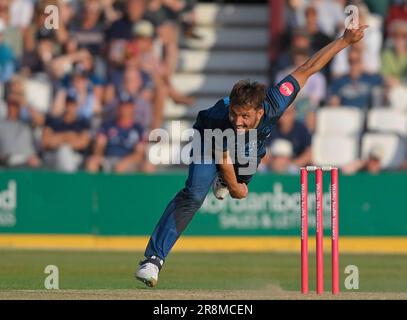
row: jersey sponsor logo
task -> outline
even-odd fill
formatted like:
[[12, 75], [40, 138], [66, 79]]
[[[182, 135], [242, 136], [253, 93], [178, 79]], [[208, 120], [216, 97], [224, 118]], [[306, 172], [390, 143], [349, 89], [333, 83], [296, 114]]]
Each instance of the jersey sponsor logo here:
[[281, 94], [287, 97], [291, 96], [294, 92], [294, 88], [293, 84], [289, 82], [286, 82], [282, 84], [279, 89]]

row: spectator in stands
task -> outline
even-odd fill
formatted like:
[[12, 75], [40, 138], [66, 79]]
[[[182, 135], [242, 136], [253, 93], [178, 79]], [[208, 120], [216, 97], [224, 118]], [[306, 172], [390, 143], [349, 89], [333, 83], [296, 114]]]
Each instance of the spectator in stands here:
[[286, 174], [284, 173], [295, 174], [298, 172], [298, 168], [293, 162], [293, 146], [291, 142], [287, 140], [283, 139], [275, 139], [272, 143], [268, 151], [268, 154], [265, 159], [266, 170], [275, 173]]
[[123, 17], [112, 23], [112, 24], [105, 34], [107, 45], [109, 68], [108, 67], [109, 80], [114, 83], [120, 82], [126, 61], [127, 46], [127, 42], [132, 39], [133, 33], [133, 25], [141, 20], [145, 16], [147, 1], [145, 0], [126, 0], [125, 5], [125, 13]]
[[40, 1], [37, 6], [34, 13], [34, 19], [33, 21], [24, 34], [24, 53], [22, 59], [23, 72], [26, 74], [38, 73], [43, 72], [48, 72], [48, 66], [52, 59], [59, 54], [63, 43], [65, 43], [68, 39], [68, 34], [64, 24], [60, 23], [58, 29], [50, 29], [45, 27], [45, 24], [47, 17], [45, 10], [47, 4], [55, 4], [54, 2], [48, 1]]
[[30, 167], [32, 168], [40, 166], [40, 162], [35, 149], [33, 135], [30, 126], [21, 121], [20, 120], [20, 106], [19, 102], [13, 99], [9, 99], [7, 102], [7, 118], [4, 120], [0, 120], [0, 166], [13, 167]]
[[154, 35], [154, 27], [150, 21], [143, 20], [133, 26], [133, 31], [134, 37], [128, 48], [128, 65], [136, 66], [146, 74], [153, 80], [155, 89], [154, 116], [152, 128], [160, 127], [163, 117], [164, 104], [168, 96], [177, 103], [187, 105], [192, 105], [195, 100], [191, 97], [184, 95], [174, 88], [171, 82], [171, 73], [166, 66], [155, 53], [153, 45]]
[[34, 12], [34, 2], [30, 0], [12, 0], [10, 3], [10, 25], [14, 27], [20, 28], [24, 31], [30, 24], [32, 20]]
[[286, 26], [289, 32], [292, 30], [296, 29], [305, 25], [305, 10], [307, 5], [307, 1], [305, 0], [289, 0], [287, 1], [286, 2], [286, 7], [285, 16]]
[[118, 88], [114, 88], [113, 98], [111, 102], [104, 107], [105, 119], [113, 119], [115, 116], [119, 102], [119, 97], [125, 95], [131, 96], [135, 104], [134, 106], [135, 110], [135, 119], [139, 120], [139, 123], [145, 131], [149, 131], [151, 127], [153, 116], [153, 103], [154, 85], [148, 75], [144, 74], [138, 69], [136, 67], [128, 66], [124, 74], [123, 81]]
[[402, 21], [396, 20], [391, 24], [389, 28], [390, 36], [390, 41], [389, 46], [383, 51], [382, 58], [382, 73], [385, 78], [387, 84], [391, 89], [401, 84], [406, 83], [407, 77], [407, 21]]
[[[296, 99], [296, 115], [298, 120], [304, 123], [311, 132], [313, 132], [315, 128], [315, 113], [321, 103], [325, 98], [327, 89], [327, 85], [325, 77], [321, 72], [319, 72], [310, 77], [308, 81], [299, 94]], [[307, 50], [298, 50], [293, 53], [294, 59], [294, 65], [285, 70], [281, 71], [276, 78], [276, 82], [280, 82], [286, 75], [291, 73], [305, 62], [309, 58], [309, 54]]]
[[103, 73], [97, 70], [95, 58], [87, 49], [79, 49], [76, 42], [72, 41], [68, 46], [67, 51], [62, 55], [55, 58], [51, 64], [51, 71], [53, 76], [58, 79], [61, 80], [64, 87], [70, 87], [72, 83], [74, 74], [76, 70], [80, 70], [85, 74], [86, 74], [89, 81], [89, 88], [95, 97], [99, 102], [103, 101], [105, 94], [105, 79]]
[[305, 27], [311, 39], [311, 49], [313, 53], [318, 51], [330, 43], [333, 40], [329, 36], [322, 31], [318, 24], [318, 14], [317, 10], [312, 6], [307, 7], [305, 12], [306, 22]]
[[[372, 15], [369, 11], [368, 7], [362, 3], [358, 5], [359, 13], [359, 25], [369, 25], [369, 28], [366, 30], [364, 39], [355, 45], [355, 47], [359, 47], [363, 53], [362, 58], [365, 72], [372, 74], [380, 73], [381, 69], [381, 52], [383, 40], [382, 30], [382, 24], [380, 18]], [[348, 62], [349, 48], [347, 48], [341, 52], [332, 60], [331, 69], [332, 77], [337, 78], [348, 74], [350, 67]]]
[[19, 119], [29, 125], [33, 128], [39, 128], [44, 125], [45, 117], [41, 112], [34, 108], [26, 98], [25, 84], [24, 83], [25, 79], [20, 75], [16, 75], [5, 85], [6, 99], [11, 100], [15, 102], [20, 106], [20, 110]]
[[342, 28], [345, 20], [345, 16], [344, 9], [346, 2], [345, 0], [315, 0], [311, 2], [317, 11], [318, 24], [322, 32], [330, 37], [335, 37]]
[[282, 51], [278, 58], [275, 66], [272, 66], [274, 70], [273, 71], [277, 73], [288, 68], [294, 64], [294, 53], [300, 51], [306, 51], [311, 52], [311, 39], [310, 35], [307, 30], [303, 28], [293, 29], [292, 33], [286, 34], [283, 40], [283, 46]]
[[69, 31], [71, 38], [75, 39], [79, 47], [88, 49], [91, 55], [97, 55], [101, 54], [102, 48], [104, 41], [104, 26], [101, 20], [102, 12], [102, 3], [98, 0], [85, 0], [82, 5], [82, 9], [80, 12], [78, 21], [70, 26]]
[[388, 10], [388, 12], [385, 23], [386, 30], [385, 30], [387, 35], [391, 34], [392, 32], [392, 24], [396, 21], [402, 21], [407, 22], [407, 0], [401, 0], [393, 3]]
[[60, 89], [56, 97], [52, 111], [52, 115], [56, 116], [60, 116], [64, 111], [64, 106], [65, 98], [67, 91], [71, 91], [76, 97], [78, 104], [78, 110], [77, 108], [78, 117], [86, 120], [90, 123], [97, 116], [101, 114], [101, 103], [95, 95], [93, 91], [92, 84], [90, 80], [90, 76], [84, 68], [80, 65], [75, 65], [71, 78], [72, 80], [67, 89]]
[[16, 67], [15, 62], [15, 56], [13, 51], [11, 47], [5, 42], [4, 38], [5, 26], [4, 22], [0, 19], [0, 82], [6, 82], [11, 79], [11, 78], [15, 72]]
[[43, 131], [42, 142], [42, 147], [44, 151], [44, 161], [47, 166], [57, 170], [68, 172], [73, 172], [79, 169], [84, 159], [85, 155], [90, 143], [90, 127], [89, 123], [86, 119], [78, 117], [78, 113], [79, 103], [78, 98], [72, 91], [67, 93], [65, 107], [62, 117], [58, 117], [48, 116], [46, 120], [45, 127]]
[[381, 172], [381, 164], [384, 154], [384, 152], [380, 145], [374, 145], [371, 149], [366, 159], [357, 160], [349, 164], [342, 167], [342, 173], [349, 175], [355, 174], [358, 172], [367, 172], [373, 174], [377, 174]]
[[349, 106], [364, 109], [368, 108], [372, 106], [372, 93], [374, 88], [382, 86], [384, 82], [382, 77], [377, 74], [369, 74], [365, 72], [362, 59], [362, 53], [359, 47], [355, 46], [350, 49], [348, 59], [350, 67], [350, 73], [335, 80], [330, 85], [328, 102], [330, 106]]
[[0, 0], [0, 18], [4, 25], [4, 30], [2, 31], [2, 35], [5, 43], [11, 48], [17, 58], [21, 58], [23, 51], [23, 44], [22, 31], [19, 27], [11, 25], [10, 8], [10, 0]]
[[311, 135], [305, 125], [300, 122], [296, 120], [296, 109], [293, 105], [288, 108], [280, 119], [269, 140], [266, 145], [270, 146], [277, 139], [283, 139], [287, 140], [291, 142], [293, 147], [293, 164], [300, 167], [308, 165], [312, 162], [311, 145]]
[[142, 127], [135, 122], [134, 117], [134, 102], [131, 96], [124, 95], [120, 97], [120, 104], [117, 111], [117, 116], [115, 120], [104, 123], [101, 127], [96, 139], [92, 156], [87, 160], [87, 170], [91, 172], [98, 172], [101, 168], [105, 171], [111, 172], [112, 171], [120, 173], [131, 172], [142, 168], [144, 161], [144, 152], [143, 131]]

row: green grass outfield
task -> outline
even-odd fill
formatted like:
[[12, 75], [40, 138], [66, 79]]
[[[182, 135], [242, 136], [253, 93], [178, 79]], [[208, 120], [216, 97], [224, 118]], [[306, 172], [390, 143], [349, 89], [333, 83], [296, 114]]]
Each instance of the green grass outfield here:
[[[265, 298], [284, 293], [284, 297], [298, 294], [300, 279], [300, 262], [298, 254], [266, 253], [175, 253], [170, 255], [161, 273], [158, 288], [148, 289], [141, 283], [135, 281], [133, 276], [137, 263], [143, 254], [136, 252], [100, 252], [46, 251], [0, 250], [0, 300], [11, 297], [24, 298], [28, 291], [31, 297], [35, 297], [35, 292], [44, 293], [44, 281], [47, 275], [43, 272], [47, 265], [56, 265], [59, 269], [59, 280], [60, 292], [72, 292], [71, 298], [86, 298], [80, 292], [103, 292], [106, 298], [117, 298], [114, 293], [130, 292], [136, 296], [128, 295], [129, 298], [148, 299], [153, 298], [156, 291], [159, 298], [176, 298], [177, 294], [190, 293], [192, 298], [206, 298], [199, 293], [224, 292], [223, 298], [233, 297], [240, 298], [235, 293], [241, 292], [243, 298]], [[407, 255], [345, 255], [340, 255], [341, 285], [342, 292], [346, 292], [344, 285], [344, 270], [347, 265], [356, 265], [359, 270], [359, 292], [364, 297], [362, 293], [391, 294], [407, 294]], [[327, 254], [325, 258], [325, 290], [330, 291], [330, 258]], [[315, 290], [315, 256], [310, 255], [310, 289]], [[168, 291], [168, 297], [164, 295]], [[256, 296], [256, 292], [262, 293]]]

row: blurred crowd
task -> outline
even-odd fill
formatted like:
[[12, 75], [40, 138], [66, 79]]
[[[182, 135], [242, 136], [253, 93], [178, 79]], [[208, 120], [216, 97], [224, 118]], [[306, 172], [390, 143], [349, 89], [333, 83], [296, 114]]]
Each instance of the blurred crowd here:
[[194, 0], [0, 0], [0, 167], [25, 167], [54, 169], [67, 172], [81, 170], [127, 172], [137, 170], [153, 170], [146, 158], [144, 143], [150, 130], [162, 126], [164, 102], [169, 99], [188, 106], [194, 102], [193, 97], [184, 96], [173, 87], [171, 81], [177, 65], [179, 37], [198, 38], [194, 30], [195, 19]]
[[[195, 31], [195, 0], [0, 0], [0, 167], [23, 167], [53, 169], [68, 172], [80, 170], [116, 172], [153, 171], [153, 167], [147, 158], [146, 140], [151, 129], [162, 127], [165, 102], [169, 99], [184, 105], [193, 105], [195, 98], [179, 93], [172, 84], [172, 78], [177, 68], [180, 37], [199, 39]], [[365, 110], [390, 104], [391, 93], [407, 86], [407, 0], [354, 0], [360, 12], [359, 22], [370, 26], [363, 41], [343, 51], [321, 72], [313, 75], [296, 100], [295, 108], [290, 108], [281, 119], [269, 143], [270, 154], [263, 162], [261, 169], [276, 172], [297, 172], [299, 167], [312, 163], [311, 143], [316, 126], [316, 113], [323, 105], [335, 108], [351, 107]], [[286, 0], [286, 30], [278, 42], [279, 53], [272, 65], [272, 82], [277, 82], [344, 31], [346, 0]], [[362, 170], [373, 172], [380, 171], [380, 152], [371, 151], [368, 158], [349, 164], [344, 170], [350, 173]], [[51, 6], [57, 7], [58, 16], [53, 16]], [[49, 23], [58, 28], [48, 28]]]
[[[405, 90], [407, 83], [407, 0], [357, 0], [353, 1], [339, 0], [287, 0], [286, 5], [286, 31], [279, 40], [278, 46], [280, 51], [272, 65], [273, 79], [277, 82], [304, 62], [314, 53], [342, 34], [345, 27], [345, 7], [351, 3], [359, 8], [359, 25], [369, 25], [364, 39], [336, 56], [327, 68], [311, 77], [295, 102], [295, 107], [284, 114], [269, 143], [270, 156], [263, 162], [262, 169], [277, 172], [298, 172], [298, 168], [312, 163], [312, 136], [316, 129], [316, 116], [321, 107], [340, 108], [357, 108], [367, 112], [374, 108], [392, 105], [392, 92]], [[378, 148], [373, 148], [367, 157], [344, 166], [343, 171], [350, 173], [361, 171], [376, 173], [381, 170], [380, 162], [384, 152], [378, 152]], [[407, 169], [404, 163], [399, 169]]]

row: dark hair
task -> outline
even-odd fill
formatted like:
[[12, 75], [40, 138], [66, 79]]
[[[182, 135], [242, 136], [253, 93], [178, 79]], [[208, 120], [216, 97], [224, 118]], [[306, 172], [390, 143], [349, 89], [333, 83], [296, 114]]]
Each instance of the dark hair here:
[[231, 106], [236, 107], [248, 107], [258, 109], [262, 108], [263, 101], [265, 100], [266, 90], [266, 86], [255, 81], [245, 80], [241, 80], [235, 84], [230, 94], [230, 102]]

